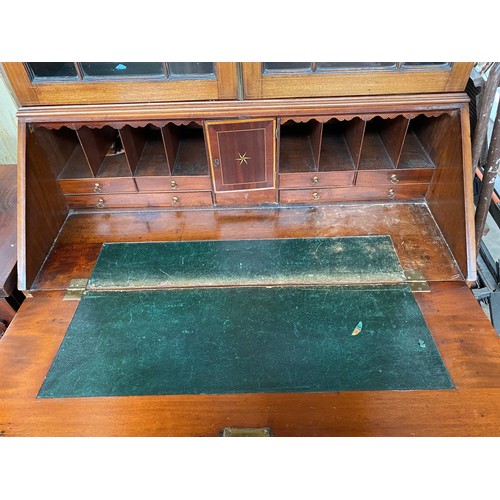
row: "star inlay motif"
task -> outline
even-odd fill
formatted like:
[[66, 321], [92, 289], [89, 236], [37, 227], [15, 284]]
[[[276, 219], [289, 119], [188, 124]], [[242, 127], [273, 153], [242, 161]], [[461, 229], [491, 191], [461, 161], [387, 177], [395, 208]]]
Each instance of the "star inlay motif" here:
[[247, 154], [246, 152], [242, 154], [238, 153], [239, 158], [236, 158], [235, 161], [239, 161], [240, 167], [243, 163], [248, 164], [248, 161], [246, 161], [251, 159], [251, 157], [246, 156]]

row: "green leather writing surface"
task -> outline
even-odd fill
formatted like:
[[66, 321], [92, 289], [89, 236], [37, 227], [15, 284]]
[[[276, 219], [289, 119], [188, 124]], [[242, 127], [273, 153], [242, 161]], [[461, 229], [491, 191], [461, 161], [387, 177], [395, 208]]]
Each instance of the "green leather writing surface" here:
[[169, 288], [174, 287], [310, 284], [399, 283], [403, 281], [402, 271], [390, 237], [385, 236], [257, 240], [159, 242], [149, 243], [113, 243], [104, 245], [89, 283], [89, 289]]
[[169, 394], [206, 394], [308, 391], [341, 391], [447, 389], [453, 385], [408, 285], [366, 286], [297, 286], [204, 288], [102, 292], [90, 291], [85, 293], [38, 396], [43, 398]]

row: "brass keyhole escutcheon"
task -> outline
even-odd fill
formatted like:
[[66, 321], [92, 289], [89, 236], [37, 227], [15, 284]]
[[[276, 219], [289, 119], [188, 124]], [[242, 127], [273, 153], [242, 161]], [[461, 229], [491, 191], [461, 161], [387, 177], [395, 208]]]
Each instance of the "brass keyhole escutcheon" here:
[[213, 163], [214, 167], [218, 167], [220, 163], [219, 159], [217, 158], [216, 157], [213, 161]]
[[389, 189], [387, 193], [389, 199], [394, 199], [395, 195], [395, 190], [393, 189]]
[[398, 179], [396, 174], [392, 174], [390, 177], [391, 182], [394, 183], [394, 184], [399, 182], [399, 179]]
[[97, 205], [96, 205], [98, 209], [104, 208], [105, 202], [105, 200], [101, 198], [99, 198]]
[[94, 192], [98, 193], [101, 192], [102, 192], [102, 188], [100, 184], [99, 183], [95, 183], [94, 186]]
[[318, 176], [314, 176], [312, 179], [312, 183], [313, 185], [317, 185], [319, 183], [319, 179]]
[[171, 186], [171, 188], [176, 189], [178, 187], [178, 183], [177, 185], [176, 181], [172, 180], [170, 184]]
[[175, 205], [178, 205], [180, 201], [178, 197], [176, 196], [175, 195], [172, 199], [172, 203]]
[[316, 192], [313, 192], [312, 196], [313, 200], [318, 200], [320, 199], [320, 195], [319, 193], [315, 191]]

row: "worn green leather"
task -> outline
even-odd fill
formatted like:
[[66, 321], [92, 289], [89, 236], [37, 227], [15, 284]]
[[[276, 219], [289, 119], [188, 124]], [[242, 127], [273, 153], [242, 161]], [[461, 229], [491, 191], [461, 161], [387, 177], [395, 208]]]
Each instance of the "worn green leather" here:
[[[232, 287], [195, 288], [166, 290], [88, 291], [84, 295], [38, 396], [44, 398], [178, 394], [206, 394], [311, 391], [345, 391], [451, 389], [453, 385], [413, 296], [406, 284], [395, 285]], [[356, 336], [352, 334], [361, 323], [363, 328]]]
[[402, 271], [390, 237], [386, 236], [367, 236], [360, 237], [255, 240], [158, 242], [150, 243], [113, 243], [104, 245], [89, 283], [89, 289], [124, 289], [205, 286], [314, 284], [375, 283], [395, 283], [404, 281]]

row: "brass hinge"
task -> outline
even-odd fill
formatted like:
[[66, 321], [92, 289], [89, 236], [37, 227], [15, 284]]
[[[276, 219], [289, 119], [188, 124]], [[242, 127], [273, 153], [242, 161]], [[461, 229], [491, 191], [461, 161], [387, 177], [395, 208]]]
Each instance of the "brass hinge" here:
[[223, 429], [222, 433], [222, 437], [271, 437], [272, 433], [271, 429], [267, 427], [263, 428], [243, 428], [229, 427]]
[[430, 288], [427, 282], [424, 277], [423, 273], [419, 270], [405, 270], [404, 273], [405, 278], [405, 282], [409, 285], [411, 292], [430, 292]]
[[88, 280], [84, 278], [79, 278], [77, 279], [73, 279], [71, 280], [66, 293], [63, 300], [80, 300], [87, 286]]

